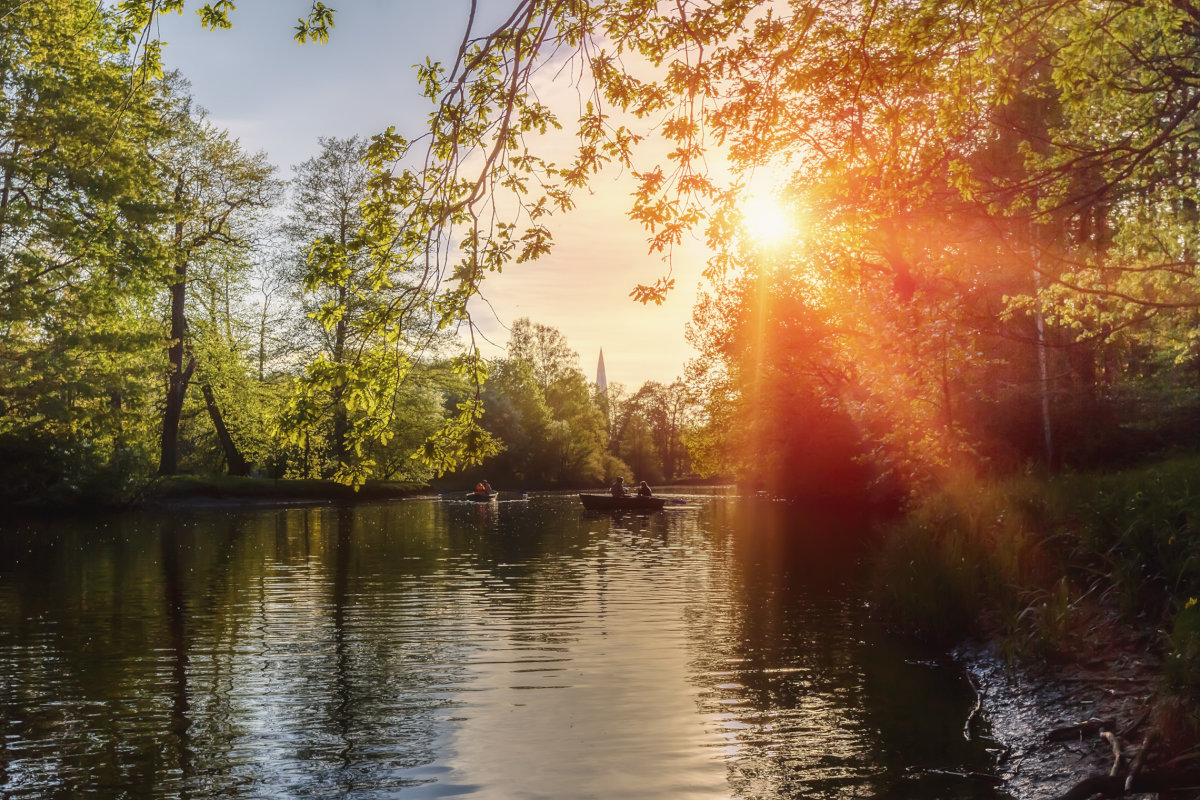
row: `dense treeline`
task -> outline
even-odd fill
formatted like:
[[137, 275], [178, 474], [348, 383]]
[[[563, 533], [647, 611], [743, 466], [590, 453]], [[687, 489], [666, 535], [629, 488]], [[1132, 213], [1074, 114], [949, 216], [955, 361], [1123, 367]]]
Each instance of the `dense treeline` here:
[[[824, 496], [865, 482], [891, 493], [926, 489], [954, 476], [1012, 470], [1029, 464], [1098, 465], [1197, 441], [1197, 242], [1196, 9], [1187, 3], [872, 3], [857, 2], [562, 3], [522, 2], [497, 30], [470, 30], [453, 64], [428, 63], [419, 71], [423, 88], [435, 105], [421, 167], [405, 172], [408, 142], [398, 142], [376, 165], [414, 178], [414, 211], [430, 238], [464, 230], [471, 254], [452, 273], [468, 297], [488, 272], [550, 251], [549, 215], [571, 209], [573, 193], [610, 165], [634, 179], [631, 216], [646, 227], [654, 250], [665, 250], [700, 232], [715, 251], [692, 336], [701, 353], [689, 373], [689, 386], [705, 403], [698, 429], [687, 437], [698, 473], [733, 470], [767, 489]], [[783, 176], [774, 198], [793, 220], [792, 236], [770, 249], [749, 235], [747, 198], [758, 170]], [[550, 108], [536, 89], [566, 68], [581, 76], [580, 103]], [[675, 283], [670, 274], [633, 290], [638, 299], [662, 302]], [[565, 159], [548, 132], [569, 125], [579, 144]], [[731, 181], [711, 169], [713, 156], [729, 160]]]
[[486, 477], [497, 486], [534, 487], [585, 487], [612, 482], [618, 475], [659, 484], [691, 475], [691, 464], [683, 438], [695, 428], [699, 405], [679, 380], [669, 386], [651, 380], [631, 394], [621, 383], [611, 384], [602, 390], [580, 371], [578, 354], [571, 350], [565, 337], [555, 328], [523, 318], [513, 324], [505, 358], [495, 361], [483, 395], [485, 412], [481, 425], [505, 446], [503, 452], [463, 475], [468, 478]]
[[[118, 487], [151, 473], [224, 467], [235, 473], [319, 475], [357, 484], [369, 476], [419, 478], [502, 455], [503, 469], [534, 483], [599, 481], [620, 468], [648, 477], [731, 472], [779, 493], [855, 496], [864, 485], [906, 492], [967, 472], [1011, 469], [1034, 461], [1087, 466], [1196, 440], [1197, 300], [1194, 15], [1187, 5], [1136, 7], [1118, 4], [885, 5], [723, 2], [696, 16], [684, 6], [620, 13], [622, 5], [526, 3], [499, 32], [470, 33], [455, 65], [425, 64], [419, 78], [434, 108], [424, 151], [391, 130], [369, 140], [324, 141], [286, 189], [264, 156], [246, 153], [188, 101], [185, 81], [162, 74], [152, 17], [181, 3], [58, 1], [4, 6], [3, 184], [0, 205], [4, 341], [0, 435], [25, 484]], [[643, 386], [622, 416], [612, 395], [585, 403], [589, 382], [519, 342], [492, 368], [454, 336], [488, 272], [550, 252], [549, 215], [571, 209], [571, 194], [614, 161], [638, 180], [632, 212], [662, 250], [702, 226], [716, 254], [691, 334], [700, 354], [689, 370], [687, 391]], [[555, 163], [532, 140], [562, 123], [533, 91], [539, 65], [559, 67], [574, 58], [590, 78], [572, 161]], [[746, 180], [760, 166], [777, 166], [787, 178], [775, 197], [793, 219], [793, 235], [773, 250], [747, 235]], [[668, 140], [671, 170], [639, 164], [638, 144], [651, 128]], [[720, 185], [704, 161], [715, 139], [732, 160], [734, 185]], [[317, 2], [296, 38], [321, 40], [329, 30], [330, 11]], [[206, 26], [226, 25], [230, 4], [210, 4], [201, 15]], [[645, 57], [644, 70], [622, 70], [609, 47]], [[633, 294], [660, 301], [673, 285], [670, 276]], [[672, 403], [688, 396], [703, 404], [691, 421]], [[615, 110], [647, 123], [647, 132], [616, 123]], [[482, 423], [489, 406], [508, 422]]]
[[[298, 167], [285, 223], [275, 220], [285, 187], [264, 154], [249, 154], [228, 133], [213, 126], [189, 98], [186, 80], [131, 61], [128, 21], [93, 2], [57, 1], [6, 5], [1, 16], [0, 82], [4, 89], [0, 114], [0, 314], [3, 321], [3, 353], [0, 359], [0, 485], [6, 498], [19, 501], [120, 500], [139, 490], [153, 474], [226, 469], [232, 474], [346, 477], [367, 466], [382, 477], [422, 477], [429, 471], [408, 458], [442, 422], [448, 400], [467, 391], [446, 367], [446, 353], [419, 314], [395, 342], [369, 337], [350, 339], [343, 323], [319, 325], [320, 302], [331, 292], [361, 292], [361, 272], [348, 257], [334, 270], [305, 254], [318, 242], [330, 242], [350, 253], [354, 211], [366, 194], [361, 141], [321, 141], [322, 155]], [[355, 395], [350, 375], [334, 377], [323, 392], [313, 388], [312, 374], [365, 358], [387, 364], [393, 386], [386, 415]], [[388, 446], [349, 457], [344, 443], [347, 427], [382, 424], [395, 432]]]
[[[496, 449], [484, 435], [467, 450], [445, 449], [446, 425], [477, 389], [455, 363], [463, 348], [439, 318], [428, 293], [400, 262], [381, 273], [364, 236], [361, 208], [369, 193], [365, 140], [321, 140], [318, 155], [297, 167], [289, 185], [263, 155], [248, 153], [228, 133], [213, 126], [189, 98], [186, 80], [128, 55], [136, 31], [128, 18], [88, 0], [0, 4], [0, 491], [6, 502], [121, 501], [137, 493], [154, 476], [187, 472], [364, 480], [367, 476], [418, 481]], [[377, 324], [381, 309], [404, 311], [401, 323]]]
[[[524, 320], [515, 325], [507, 359], [498, 361], [486, 389], [468, 367], [454, 326], [412, 263], [379, 256], [380, 238], [372, 236], [370, 147], [365, 138], [323, 139], [286, 182], [264, 154], [248, 152], [193, 104], [184, 77], [163, 72], [154, 57], [131, 58], [136, 20], [88, 0], [0, 4], [0, 276], [0, 325], [0, 495], [15, 502], [120, 501], [134, 496], [156, 475], [186, 473], [326, 478], [357, 484], [370, 477], [418, 482], [500, 452], [488, 466], [505, 479], [535, 485], [593, 485], [623, 470], [658, 481], [682, 473], [680, 409], [664, 410], [661, 386], [648, 385], [626, 403], [598, 395], [558, 331]], [[472, 421], [487, 411], [484, 427], [455, 428], [464, 408]]]

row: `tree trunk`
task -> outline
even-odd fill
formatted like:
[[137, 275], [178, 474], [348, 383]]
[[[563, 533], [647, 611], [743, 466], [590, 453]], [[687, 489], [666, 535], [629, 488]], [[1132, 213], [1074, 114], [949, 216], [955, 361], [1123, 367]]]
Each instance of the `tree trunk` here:
[[[163, 475], [175, 474], [178, 467], [178, 436], [184, 398], [188, 383], [195, 366], [195, 358], [191, 359], [185, 371], [183, 364], [186, 328], [185, 305], [188, 262], [179, 251], [182, 246], [184, 223], [178, 220], [175, 227], [174, 242], [176, 252], [179, 256], [176, 266], [174, 282], [170, 285], [171, 307], [170, 315], [171, 319], [170, 343], [168, 351], [169, 365], [168, 386], [162, 435], [159, 473]], [[178, 176], [175, 199], [178, 204], [182, 196], [184, 185], [183, 175]]]
[[248, 476], [250, 466], [234, 442], [225, 424], [214, 394], [209, 384], [205, 383], [200, 386], [206, 406], [226, 459], [228, 474], [234, 476]]
[[[346, 460], [346, 438], [348, 430], [348, 415], [345, 403], [345, 385], [343, 381], [333, 388], [332, 432], [335, 468], [335, 473], [341, 470]], [[344, 312], [336, 324], [333, 361], [340, 366], [344, 365], [348, 327]], [[341, 253], [345, 256], [349, 250], [349, 237], [350, 225], [346, 207], [343, 205], [340, 216], [338, 234]], [[345, 311], [349, 295], [349, 279], [343, 279], [338, 287], [338, 305]]]
[[163, 475], [174, 475], [178, 468], [178, 435], [182, 412], [184, 394], [196, 365], [194, 357], [189, 360], [186, 369], [180, 370], [173, 361], [169, 380], [166, 407], [164, 417], [159, 473]]
[[125, 446], [125, 436], [123, 412], [123, 392], [119, 389], [114, 389], [110, 391], [110, 409], [112, 410], [115, 424], [114, 443], [114, 450], [119, 451], [123, 450]]
[[14, 142], [12, 156], [13, 164], [5, 164], [3, 186], [0, 190], [0, 242], [4, 241], [7, 222], [8, 212], [13, 181], [14, 165], [19, 152], [17, 144]]
[[261, 384], [264, 380], [266, 351], [265, 340], [267, 333], [267, 316], [268, 312], [267, 301], [264, 297], [263, 309], [260, 319], [258, 335], [258, 379]]
[[[348, 415], [344, 399], [345, 385], [339, 382], [332, 390], [332, 424], [333, 456], [335, 472], [346, 462], [346, 440], [348, 429]], [[337, 322], [333, 355], [335, 364], [342, 365], [345, 359], [345, 347], [347, 335], [347, 324], [344, 318]], [[339, 303], [344, 304], [347, 293], [344, 289], [340, 291]]]
[[1041, 294], [1042, 282], [1041, 276], [1039, 231], [1031, 220], [1029, 226], [1030, 248], [1034, 294], [1036, 301], [1035, 310], [1036, 342], [1043, 441], [1047, 466], [1052, 467], [1054, 463], [1054, 445], [1052, 433], [1052, 425], [1050, 387], [1048, 367], [1048, 348], [1046, 326]]

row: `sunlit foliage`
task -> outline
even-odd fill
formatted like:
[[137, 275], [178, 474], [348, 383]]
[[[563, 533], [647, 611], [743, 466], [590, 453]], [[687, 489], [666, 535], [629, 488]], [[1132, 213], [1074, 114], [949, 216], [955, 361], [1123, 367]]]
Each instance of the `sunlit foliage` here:
[[524, 485], [590, 486], [605, 480], [609, 473], [607, 454], [608, 437], [603, 413], [596, 400], [594, 388], [579, 369], [578, 357], [559, 330], [523, 317], [513, 324], [505, 358], [494, 367], [495, 377], [484, 392], [484, 427], [503, 443], [505, 451], [483, 463], [490, 476], [520, 481]]
[[147, 470], [152, 451], [147, 433], [154, 423], [155, 390], [150, 376], [160, 367], [160, 337], [148, 318], [165, 267], [153, 223], [166, 198], [150, 150], [161, 138], [158, 89], [129, 67], [118, 32], [118, 18], [87, 0], [51, 0], [36, 2], [0, 2], [0, 269], [0, 436], [5, 489], [20, 496], [39, 492], [62, 497], [77, 493], [128, 496]]
[[[704, 365], [713, 425], [736, 406], [747, 431], [780, 427], [778, 391], [806, 391], [782, 426], [797, 429], [822, 412], [853, 426], [872, 465], [914, 487], [949, 472], [1034, 458], [1058, 462], [1082, 439], [1078, 412], [1104, 409], [1115, 386], [1132, 374], [1196, 364], [1196, 142], [1197, 10], [1186, 3], [1137, 5], [1073, 0], [984, 4], [809, 2], [591, 0], [577, 3], [525, 0], [493, 30], [478, 30], [475, 2], [454, 62], [421, 64], [417, 78], [432, 107], [429, 128], [419, 137], [386, 130], [366, 147], [367, 197], [361, 208], [362, 287], [373, 294], [409, 287], [415, 305], [389, 302], [351, 322], [361, 340], [385, 347], [353, 364], [326, 359], [309, 371], [312, 401], [355, 404], [360, 420], [333, 439], [335, 452], [358, 451], [391, 435], [381, 410], [404, 366], [383, 356], [416, 314], [440, 330], [474, 332], [469, 305], [490, 274], [551, 252], [551, 216], [573, 208], [573, 196], [607, 166], [624, 170], [637, 181], [629, 215], [647, 230], [649, 248], [667, 253], [688, 235], [703, 236], [715, 254], [707, 269], [724, 332], [706, 320], [724, 363]], [[805, 227], [769, 256], [744, 239], [750, 179], [765, 166], [789, 176], [777, 196]], [[423, 451], [427, 467], [438, 470], [489, 442], [479, 424], [485, 363], [473, 349], [458, 368], [477, 391], [457, 402], [456, 417]], [[183, 3], [125, 0], [120, 34], [147, 75], [158, 63], [152, 16]], [[322, 41], [333, 26], [332, 10], [316, 2], [297, 28], [297, 39]], [[793, 325], [818, 337], [798, 363], [767, 334]], [[348, 254], [336, 244], [315, 246], [311, 261], [336, 282]], [[670, 272], [631, 290], [643, 302], [663, 302], [675, 283]], [[542, 89], [570, 75], [579, 101], [551, 108]], [[235, 18], [233, 2], [202, 7], [203, 24], [220, 28]], [[352, 316], [348, 298], [325, 305], [322, 320], [331, 330]], [[372, 467], [366, 458], [342, 469], [341, 479], [358, 482]], [[709, 437], [701, 449], [714, 456], [724, 447]]]
[[[328, 476], [358, 485], [372, 475], [438, 473], [491, 455], [496, 449], [489, 436], [475, 423], [482, 410], [478, 397], [482, 363], [475, 360], [458, 360], [454, 368], [462, 380], [477, 387], [474, 394], [460, 396], [450, 410], [455, 412], [444, 425], [406, 424], [430, 418], [429, 403], [442, 392], [429, 393], [429, 365], [445, 356], [448, 335], [435, 308], [439, 298], [425, 283], [417, 262], [379, 255], [389, 244], [369, 234], [371, 169], [367, 142], [357, 137], [347, 139], [321, 138], [319, 154], [296, 167], [290, 216], [283, 229], [292, 255], [291, 280], [302, 289], [300, 304], [311, 324], [302, 329], [307, 350], [304, 373], [297, 382], [279, 428], [293, 447], [307, 447], [300, 474]], [[410, 449], [422, 466], [398, 467], [393, 439], [410, 442], [414, 430], [424, 431], [427, 437]], [[314, 435], [324, 443], [314, 455]]]

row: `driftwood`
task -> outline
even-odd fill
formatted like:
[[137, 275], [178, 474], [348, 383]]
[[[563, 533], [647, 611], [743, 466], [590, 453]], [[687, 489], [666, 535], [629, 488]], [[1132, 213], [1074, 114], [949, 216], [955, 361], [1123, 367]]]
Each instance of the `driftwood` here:
[[[1146, 754], [1153, 746], [1155, 738], [1153, 731], [1143, 743], [1128, 774], [1095, 775], [1083, 779], [1055, 800], [1091, 800], [1120, 797], [1130, 794], [1159, 793], [1193, 790], [1200, 786], [1200, 757], [1195, 751], [1166, 762], [1151, 770], [1143, 770]], [[1119, 743], [1115, 735], [1110, 734], [1106, 737], [1119, 759], [1120, 752]]]
[[1053, 729], [1045, 735], [1045, 741], [1051, 742], [1082, 741], [1098, 735], [1103, 731], [1115, 729], [1115, 724], [1112, 720], [1093, 718], [1076, 724]]
[[969, 670], [966, 670], [965, 673], [969, 684], [975, 695], [975, 703], [964, 724], [963, 729], [964, 739], [968, 741], [972, 740], [972, 725], [977, 716], [981, 713], [983, 704], [983, 694], [980, 688], [975, 681]]
[[1119, 740], [1116, 735], [1109, 731], [1105, 730], [1100, 733], [1100, 737], [1109, 743], [1113, 754], [1113, 763], [1108, 776], [1117, 776], [1123, 761], [1123, 754]]
[[1151, 731], [1147, 736], [1134, 759], [1129, 772], [1126, 778], [1125, 787], [1126, 792], [1130, 791], [1135, 778], [1141, 771], [1143, 767], [1146, 755], [1155, 742], [1157, 738], [1155, 731]]

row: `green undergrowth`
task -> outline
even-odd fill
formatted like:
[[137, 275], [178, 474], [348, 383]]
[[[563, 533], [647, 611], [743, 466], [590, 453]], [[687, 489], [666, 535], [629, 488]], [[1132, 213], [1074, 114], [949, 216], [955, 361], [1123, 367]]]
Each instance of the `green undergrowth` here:
[[1061, 474], [1049, 477], [1023, 476], [999, 482], [947, 486], [912, 509], [904, 520], [890, 528], [873, 562], [872, 580], [874, 604], [886, 619], [899, 628], [942, 641], [969, 635], [992, 638], [1013, 656], [1056, 658], [1072, 654], [1085, 638], [1103, 638], [1115, 624], [1143, 632], [1162, 656], [1164, 684], [1170, 689], [1200, 696], [1200, 456], [1187, 456], [1117, 473]]

